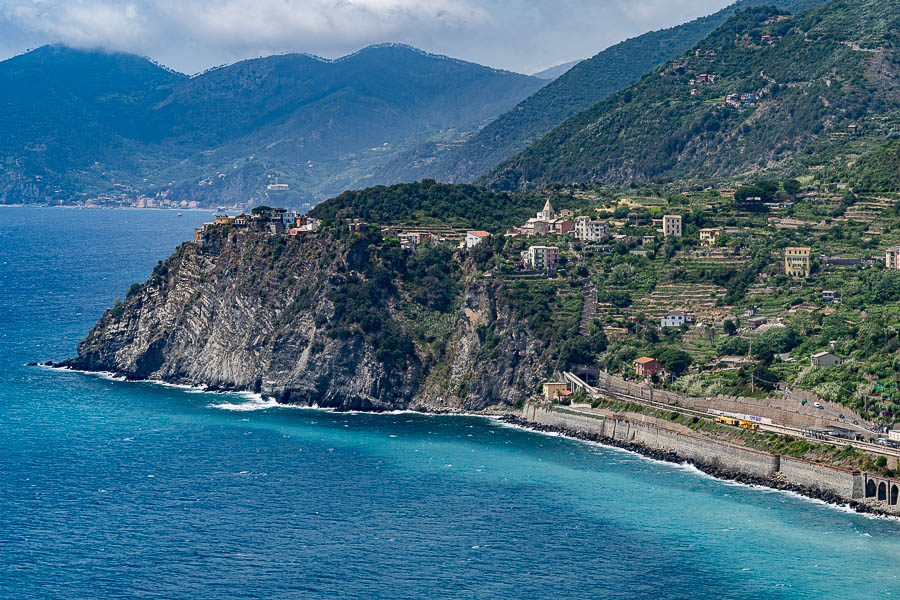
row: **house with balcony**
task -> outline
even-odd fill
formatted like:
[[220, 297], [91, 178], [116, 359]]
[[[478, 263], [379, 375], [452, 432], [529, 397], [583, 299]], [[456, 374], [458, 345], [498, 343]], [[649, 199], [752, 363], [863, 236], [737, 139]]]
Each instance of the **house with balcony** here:
[[890, 270], [900, 270], [900, 245], [895, 247], [889, 248], [886, 250], [885, 263], [886, 268]]
[[601, 242], [609, 238], [610, 232], [610, 225], [606, 222], [593, 220], [587, 216], [580, 216], [575, 218], [574, 229], [576, 238], [586, 241]]
[[551, 246], [531, 246], [528, 250], [523, 251], [522, 255], [524, 266], [529, 269], [540, 271], [549, 271], [553, 270], [558, 266], [559, 258], [559, 248]]

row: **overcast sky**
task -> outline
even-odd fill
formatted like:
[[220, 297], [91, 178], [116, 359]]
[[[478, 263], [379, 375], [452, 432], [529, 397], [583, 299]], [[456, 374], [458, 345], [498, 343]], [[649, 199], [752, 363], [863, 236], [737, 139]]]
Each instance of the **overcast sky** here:
[[716, 11], [730, 4], [731, 0], [129, 0], [0, 0], [0, 59], [46, 43], [61, 42], [80, 47], [101, 47], [144, 54], [182, 72], [195, 73], [209, 67], [246, 58], [284, 52], [308, 52], [333, 59], [377, 42], [404, 42], [429, 51], [528, 74], [562, 62], [588, 57], [614, 43], [653, 29], [672, 26]]

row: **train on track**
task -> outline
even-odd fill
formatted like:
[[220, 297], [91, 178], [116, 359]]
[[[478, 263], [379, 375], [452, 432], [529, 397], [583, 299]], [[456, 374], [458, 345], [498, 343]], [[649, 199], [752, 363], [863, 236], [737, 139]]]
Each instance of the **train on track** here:
[[760, 429], [759, 423], [747, 420], [735, 418], [727, 416], [716, 416], [713, 420], [717, 423], [732, 426], [739, 427], [743, 429], [756, 431]]

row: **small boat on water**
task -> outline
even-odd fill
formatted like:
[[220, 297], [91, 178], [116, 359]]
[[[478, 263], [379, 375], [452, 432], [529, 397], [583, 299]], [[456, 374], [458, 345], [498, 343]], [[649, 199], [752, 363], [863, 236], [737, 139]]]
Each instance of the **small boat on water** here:
[[180, 212], [176, 215], [179, 217], [183, 216], [183, 213]]

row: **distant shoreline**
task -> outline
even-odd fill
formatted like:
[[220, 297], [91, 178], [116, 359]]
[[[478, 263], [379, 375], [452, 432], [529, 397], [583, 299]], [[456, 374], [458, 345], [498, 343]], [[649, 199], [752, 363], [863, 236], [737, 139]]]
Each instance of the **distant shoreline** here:
[[[121, 206], [117, 207], [109, 206], [89, 206], [67, 205], [27, 204], [0, 204], [0, 208], [33, 208], [93, 210], [148, 210], [159, 211], [182, 212], [216, 212], [219, 207], [195, 208], [178, 208], [156, 207], [139, 207]], [[227, 210], [242, 210], [234, 207], [228, 207]]]

